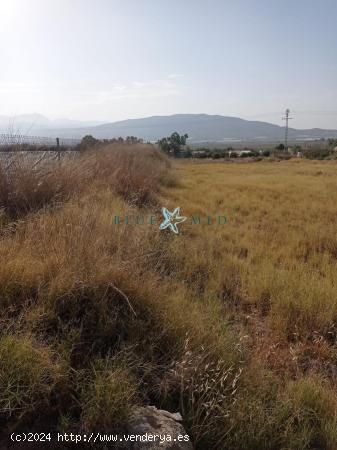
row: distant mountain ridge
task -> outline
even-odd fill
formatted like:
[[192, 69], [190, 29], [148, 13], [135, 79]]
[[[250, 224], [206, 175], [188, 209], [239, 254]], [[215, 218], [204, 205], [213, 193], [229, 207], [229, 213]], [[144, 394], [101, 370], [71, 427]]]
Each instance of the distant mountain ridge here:
[[[189, 142], [198, 142], [209, 141], [228, 142], [237, 140], [262, 142], [267, 141], [279, 141], [284, 139], [284, 127], [266, 122], [246, 120], [240, 118], [217, 115], [197, 114], [177, 114], [168, 116], [154, 116], [137, 119], [129, 119], [112, 123], [94, 124], [87, 122], [73, 121], [65, 119], [57, 121], [51, 121], [43, 116], [37, 116], [43, 126], [33, 126], [30, 134], [65, 137], [75, 137], [80, 138], [89, 133], [99, 139], [107, 138], [133, 136], [150, 141], [155, 141], [174, 132], [185, 133], [189, 134]], [[326, 130], [317, 128], [311, 129], [299, 129], [289, 128], [289, 140], [299, 140], [329, 138], [337, 138], [337, 130]], [[26, 118], [26, 125], [28, 118], [33, 119], [29, 114]], [[2, 116], [0, 116], [0, 130], [2, 121]]]
[[[188, 133], [190, 141], [202, 141], [245, 140], [269, 140], [274, 139], [279, 140], [284, 138], [284, 127], [265, 122], [244, 120], [240, 118], [216, 115], [198, 114], [177, 114], [170, 116], [154, 116], [141, 119], [132, 119], [101, 125], [95, 128], [94, 132], [97, 137], [106, 137], [112, 134], [120, 136], [134, 135], [149, 140], [155, 140], [168, 135], [174, 131], [181, 133]], [[337, 137], [337, 130], [310, 129], [300, 130], [289, 128], [289, 139], [308, 139], [318, 138]]]
[[31, 114], [23, 114], [14, 116], [0, 115], [0, 128], [1, 132], [16, 132], [24, 134], [33, 130], [54, 129], [91, 127], [101, 125], [103, 121], [84, 121], [68, 119], [56, 119], [52, 120], [41, 114], [37, 113], [33, 113]]

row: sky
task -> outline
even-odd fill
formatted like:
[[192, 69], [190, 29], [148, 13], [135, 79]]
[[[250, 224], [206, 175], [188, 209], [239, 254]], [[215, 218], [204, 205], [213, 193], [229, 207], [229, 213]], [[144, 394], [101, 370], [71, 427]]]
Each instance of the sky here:
[[40, 113], [52, 118], [68, 118], [84, 120], [112, 121], [156, 115], [183, 113], [203, 113], [233, 116], [282, 124], [282, 116], [287, 107], [291, 112], [291, 126], [298, 128], [320, 127], [337, 129], [337, 0], [64, 0], [0, 0], [0, 115], [17, 115], [25, 113]]

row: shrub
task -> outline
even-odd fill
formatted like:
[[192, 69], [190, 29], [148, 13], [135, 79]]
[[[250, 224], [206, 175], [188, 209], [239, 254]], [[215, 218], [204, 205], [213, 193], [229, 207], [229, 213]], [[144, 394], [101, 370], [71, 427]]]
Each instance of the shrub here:
[[241, 153], [240, 156], [242, 158], [251, 157], [256, 156], [255, 152], [251, 151], [246, 153]]
[[313, 146], [310, 148], [304, 149], [303, 152], [304, 157], [310, 159], [315, 159], [322, 160], [326, 158], [332, 154], [332, 149], [327, 147], [322, 147], [318, 145], [317, 146]]
[[80, 144], [79, 145], [79, 149], [82, 150], [86, 150], [91, 149], [91, 151], [94, 147], [99, 145], [100, 143], [100, 141], [92, 136], [93, 135], [87, 135], [83, 137]]

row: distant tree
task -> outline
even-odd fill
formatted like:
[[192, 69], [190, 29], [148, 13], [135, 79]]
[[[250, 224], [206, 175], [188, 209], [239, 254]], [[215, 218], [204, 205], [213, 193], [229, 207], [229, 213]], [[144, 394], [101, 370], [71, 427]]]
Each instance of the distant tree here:
[[242, 152], [240, 155], [241, 158], [245, 158], [254, 156], [254, 153], [251, 151], [245, 151], [247, 152]]
[[334, 139], [330, 138], [329, 137], [328, 142], [329, 147], [333, 147], [333, 148], [337, 147], [337, 139]]
[[181, 135], [179, 133], [175, 132], [170, 135], [171, 136], [160, 139], [157, 143], [161, 149], [163, 151], [169, 154], [173, 153], [175, 157], [176, 156], [180, 153], [182, 149], [186, 144], [187, 138], [188, 140], [188, 136], [187, 134]]
[[333, 148], [332, 148], [328, 146], [323, 146], [318, 143], [316, 143], [312, 144], [303, 150], [303, 154], [305, 158], [322, 160], [330, 156], [333, 152]]
[[134, 136], [127, 136], [126, 138], [126, 142], [130, 144], [130, 143], [132, 144], [139, 143], [143, 142], [143, 140], [138, 138]]
[[285, 150], [285, 147], [283, 143], [278, 144], [275, 148], [277, 150]]
[[99, 140], [95, 138], [91, 135], [87, 135], [83, 137], [81, 141], [80, 146], [85, 149], [92, 147], [94, 147], [99, 141]]

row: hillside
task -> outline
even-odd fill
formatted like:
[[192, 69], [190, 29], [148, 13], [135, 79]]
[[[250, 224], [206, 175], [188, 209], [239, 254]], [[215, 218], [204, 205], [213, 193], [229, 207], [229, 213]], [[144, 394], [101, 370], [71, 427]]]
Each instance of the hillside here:
[[[140, 119], [127, 120], [103, 125], [96, 127], [93, 131], [97, 137], [120, 136], [134, 135], [149, 140], [155, 140], [163, 136], [168, 135], [174, 131], [181, 133], [188, 133], [191, 141], [240, 139], [245, 140], [279, 140], [284, 138], [284, 127], [265, 122], [255, 121], [250, 121], [234, 117], [227, 117], [218, 115], [196, 114], [179, 114], [170, 116], [156, 116]], [[317, 138], [328, 137], [337, 137], [337, 130], [326, 130], [316, 129], [300, 130], [289, 128], [289, 137], [293, 139]]]
[[[268, 141], [279, 141], [284, 139], [284, 127], [265, 122], [244, 120], [240, 118], [217, 115], [197, 114], [177, 114], [169, 116], [155, 116], [137, 119], [131, 119], [98, 125], [91, 122], [82, 122], [67, 120], [50, 121], [42, 116], [37, 115], [37, 119], [33, 120], [33, 115], [27, 115], [21, 119], [23, 124], [20, 129], [29, 129], [28, 123], [31, 123], [31, 134], [44, 136], [73, 137], [81, 138], [88, 133], [99, 139], [107, 138], [134, 136], [150, 141], [155, 141], [176, 131], [180, 133], [188, 133], [190, 138], [189, 142], [245, 140], [261, 142]], [[299, 140], [327, 138], [337, 138], [337, 130], [309, 129], [299, 129], [289, 128], [289, 140]], [[0, 116], [0, 130], [3, 122]], [[17, 127], [18, 120], [15, 124]]]

